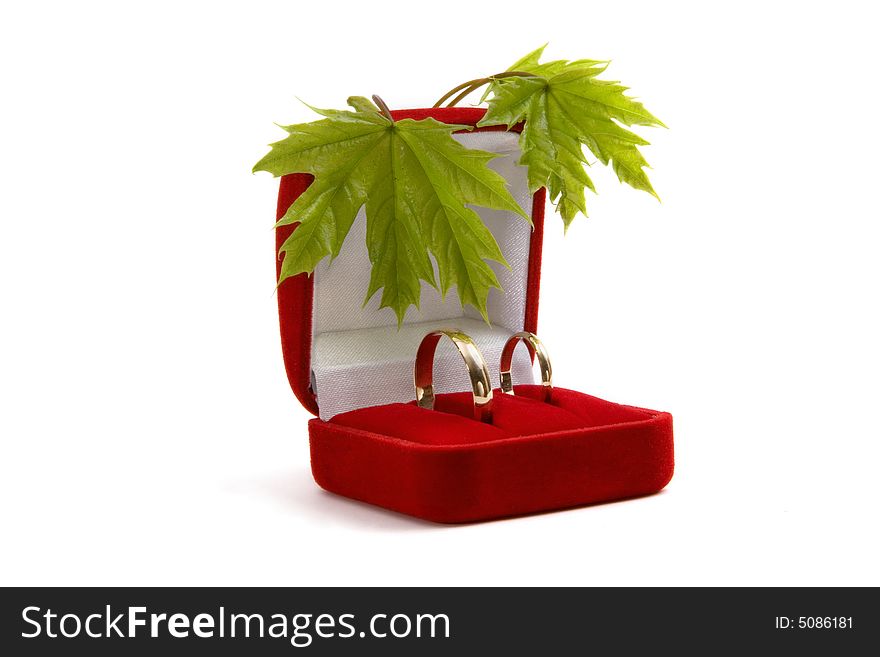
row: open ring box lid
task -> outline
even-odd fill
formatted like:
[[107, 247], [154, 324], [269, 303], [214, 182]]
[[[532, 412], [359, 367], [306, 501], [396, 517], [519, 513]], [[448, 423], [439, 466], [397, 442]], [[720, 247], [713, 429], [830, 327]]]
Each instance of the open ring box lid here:
[[[545, 198], [545, 191], [529, 194], [525, 168], [519, 165], [518, 129], [478, 128], [454, 136], [465, 146], [499, 154], [489, 165], [504, 177], [514, 198], [532, 217], [533, 227], [512, 212], [474, 208], [495, 237], [510, 267], [490, 262], [503, 288], [490, 290], [487, 322], [470, 306], [462, 308], [454, 288], [442, 299], [438, 291], [423, 282], [420, 308], [410, 307], [400, 328], [391, 308], [379, 309], [380, 292], [363, 304], [371, 270], [365, 242], [366, 217], [361, 209], [337, 258], [320, 262], [313, 274], [290, 277], [277, 290], [283, 355], [290, 384], [301, 404], [318, 417], [309, 423], [312, 470], [318, 484], [332, 492], [437, 522], [466, 522], [575, 506], [653, 493], [664, 487], [673, 474], [672, 427], [669, 414], [606, 402], [571, 390], [554, 389], [553, 408], [528, 397], [539, 395], [527, 349], [515, 351], [512, 369], [518, 399], [495, 393], [505, 406], [497, 429], [466, 418], [471, 379], [451, 342], [440, 341], [434, 363], [434, 388], [439, 394], [435, 411], [414, 408], [413, 363], [420, 340], [430, 331], [451, 327], [469, 335], [483, 352], [493, 382], [498, 382], [501, 351], [509, 336], [521, 330], [536, 332]], [[485, 111], [478, 108], [435, 108], [393, 111], [394, 120], [432, 118], [443, 122], [475, 126]], [[279, 219], [311, 182], [311, 175], [295, 174], [282, 177], [277, 205]], [[275, 231], [278, 248], [296, 226], [282, 226]]]

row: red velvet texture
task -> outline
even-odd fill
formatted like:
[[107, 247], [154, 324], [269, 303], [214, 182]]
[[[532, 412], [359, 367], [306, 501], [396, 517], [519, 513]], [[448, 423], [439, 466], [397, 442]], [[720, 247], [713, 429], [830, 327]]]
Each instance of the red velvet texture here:
[[537, 386], [516, 386], [516, 397], [495, 393], [492, 425], [471, 419], [472, 401], [469, 392], [439, 395], [434, 410], [421, 409], [412, 404], [392, 404], [355, 410], [335, 417], [328, 421], [312, 420], [309, 427], [313, 474], [321, 487], [349, 497], [436, 522], [461, 523], [552, 510], [649, 494], [661, 490], [671, 479], [674, 465], [671, 415], [617, 404], [570, 390], [555, 389], [551, 403], [536, 400], [541, 392]]

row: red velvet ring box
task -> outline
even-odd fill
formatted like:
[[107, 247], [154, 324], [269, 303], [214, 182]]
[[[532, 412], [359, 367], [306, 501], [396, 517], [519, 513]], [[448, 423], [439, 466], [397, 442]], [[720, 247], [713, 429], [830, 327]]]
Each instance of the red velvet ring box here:
[[[670, 414], [609, 402], [571, 390], [555, 388], [550, 403], [542, 402], [540, 386], [532, 385], [532, 367], [526, 347], [516, 349], [512, 371], [516, 395], [494, 394], [492, 425], [473, 420], [470, 381], [464, 364], [448, 339], [438, 345], [434, 366], [435, 409], [429, 410], [414, 405], [413, 366], [417, 346], [426, 332], [451, 327], [469, 334], [483, 353], [493, 380], [498, 382], [501, 347], [514, 332], [537, 331], [537, 324], [545, 193], [529, 194], [524, 167], [518, 166], [517, 132], [491, 128], [459, 133], [455, 136], [466, 146], [500, 154], [490, 165], [507, 179], [511, 193], [524, 208], [530, 208], [534, 228], [512, 213], [475, 208], [498, 242], [511, 267], [494, 266], [504, 291], [492, 289], [488, 302], [489, 325], [470, 307], [462, 309], [453, 288], [443, 301], [435, 289], [424, 285], [420, 309], [411, 308], [401, 328], [390, 308], [378, 310], [379, 293], [363, 306], [371, 266], [365, 246], [365, 216], [361, 210], [337, 259], [322, 262], [311, 276], [290, 277], [277, 290], [283, 353], [289, 381], [299, 401], [317, 417], [309, 422], [311, 462], [315, 482], [328, 491], [428, 520], [447, 523], [469, 522], [559, 509], [655, 493], [670, 481], [673, 471], [672, 419]], [[433, 117], [442, 122], [475, 126], [485, 111], [476, 107], [393, 111], [394, 119]], [[279, 219], [311, 182], [311, 176], [295, 174], [281, 179], [278, 206]], [[278, 247], [296, 227], [277, 228]], [[552, 353], [564, 352], [564, 346], [550, 345]]]

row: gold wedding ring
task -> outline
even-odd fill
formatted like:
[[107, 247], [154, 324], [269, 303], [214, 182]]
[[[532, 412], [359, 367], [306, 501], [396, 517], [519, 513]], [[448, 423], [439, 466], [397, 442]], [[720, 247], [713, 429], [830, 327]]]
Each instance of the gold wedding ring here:
[[492, 422], [492, 388], [488, 371], [484, 359], [472, 339], [462, 332], [455, 330], [439, 330], [427, 334], [422, 340], [417, 352], [414, 370], [414, 380], [417, 403], [419, 407], [431, 410], [434, 406], [435, 396], [433, 386], [433, 367], [436, 348], [439, 341], [444, 335], [455, 344], [467, 367], [473, 390], [474, 410], [474, 418], [483, 422]]
[[500, 367], [500, 378], [501, 390], [507, 394], [514, 394], [511, 372], [512, 358], [515, 348], [520, 341], [526, 345], [532, 358], [537, 357], [540, 367], [544, 401], [549, 402], [552, 396], [552, 370], [548, 353], [543, 344], [533, 333], [523, 331], [516, 333], [509, 338], [502, 351]]

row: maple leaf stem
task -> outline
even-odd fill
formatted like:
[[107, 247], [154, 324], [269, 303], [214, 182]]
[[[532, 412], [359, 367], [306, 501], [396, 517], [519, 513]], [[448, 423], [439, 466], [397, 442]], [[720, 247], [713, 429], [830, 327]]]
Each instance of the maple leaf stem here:
[[491, 75], [487, 77], [479, 78], [468, 81], [456, 86], [441, 97], [432, 107], [439, 107], [456, 93], [460, 93], [446, 107], [452, 107], [454, 106], [472, 92], [484, 85], [499, 79], [503, 79], [509, 77], [535, 77], [535, 74], [526, 72], [516, 71], [507, 71]]
[[389, 121], [394, 122], [394, 120], [392, 116], [389, 108], [382, 98], [379, 96], [374, 94], [372, 97], [373, 100], [379, 108], [381, 112]]
[[485, 81], [480, 83], [476, 83], [466, 88], [458, 95], [447, 104], [447, 107], [453, 107], [455, 106], [474, 91], [487, 83]]
[[472, 87], [475, 88], [489, 82], [489, 78], [478, 78], [461, 84], [455, 87], [442, 96], [433, 106], [436, 108], [442, 106], [443, 103], [455, 94], [463, 89]]

